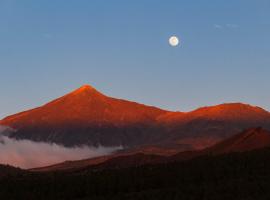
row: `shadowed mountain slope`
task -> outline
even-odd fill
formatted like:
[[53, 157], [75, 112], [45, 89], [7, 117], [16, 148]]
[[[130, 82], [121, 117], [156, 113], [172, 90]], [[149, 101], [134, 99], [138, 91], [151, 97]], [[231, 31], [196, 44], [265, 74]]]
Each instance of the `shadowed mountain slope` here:
[[260, 149], [268, 147], [270, 147], [270, 132], [261, 128], [256, 128], [252, 129], [249, 129], [242, 132], [224, 141], [223, 141], [216, 145], [208, 149], [212, 154], [221, 154], [235, 152], [240, 152], [251, 151], [256, 149]]
[[211, 147], [202, 150], [196, 151], [189, 151], [171, 154], [170, 153], [161, 155], [159, 153], [152, 152], [135, 150], [128, 152], [119, 152], [113, 155], [105, 156], [96, 158], [88, 159], [77, 161], [71, 161], [65, 162], [50, 166], [40, 168], [32, 169], [31, 171], [43, 172], [50, 171], [72, 171], [85, 168], [100, 169], [123, 168], [139, 166], [150, 164], [153, 164], [183, 161], [192, 159], [196, 157], [207, 156], [219, 155], [232, 153], [239, 152], [246, 152], [255, 150], [259, 149], [270, 148], [270, 132], [261, 128], [253, 128], [244, 131]]

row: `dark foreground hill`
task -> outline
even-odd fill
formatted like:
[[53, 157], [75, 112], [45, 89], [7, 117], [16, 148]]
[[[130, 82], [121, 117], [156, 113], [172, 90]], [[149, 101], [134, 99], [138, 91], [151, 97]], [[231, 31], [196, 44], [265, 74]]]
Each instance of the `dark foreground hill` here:
[[0, 189], [1, 199], [29, 199], [27, 200], [41, 199], [73, 200], [80, 199], [103, 200], [119, 200], [124, 199], [135, 200], [177, 200], [181, 199], [196, 200], [225, 200], [229, 199], [246, 200], [266, 200], [270, 199], [270, 158], [270, 148], [246, 152], [225, 154], [217, 156], [201, 156], [189, 161], [175, 162], [118, 169], [111, 169], [99, 171], [95, 171], [90, 168], [86, 168], [71, 172], [50, 172], [42, 173], [24, 172], [14, 176], [6, 176], [0, 178]]
[[1, 178], [14, 177], [18, 177], [16, 176], [21, 175], [27, 172], [28, 171], [23, 170], [19, 168], [17, 168], [7, 165], [0, 165], [0, 180]]

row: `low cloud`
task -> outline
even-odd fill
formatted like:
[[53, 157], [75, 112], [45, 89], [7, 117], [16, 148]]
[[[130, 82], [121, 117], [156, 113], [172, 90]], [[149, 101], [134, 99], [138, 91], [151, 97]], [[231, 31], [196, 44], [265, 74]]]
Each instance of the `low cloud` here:
[[[110, 154], [117, 150], [121, 149], [121, 147], [102, 147], [104, 146], [96, 147], [91, 147], [85, 146], [81, 147], [69, 148], [59, 145], [55, 144], [50, 144], [42, 142], [35, 142], [28, 140], [16, 140], [0, 134], [0, 164], [8, 164], [13, 166], [20, 167], [25, 169], [46, 166], [69, 160], [77, 160], [91, 158]], [[0, 128], [3, 132], [4, 127]]]
[[226, 29], [224, 28], [229, 29], [234, 29], [239, 27], [239, 25], [237, 24], [224, 24], [226, 25], [218, 24], [214, 24], [214, 28], [219, 29]]
[[222, 29], [223, 27], [223, 26], [218, 24], [214, 24], [214, 28], [218, 29]]
[[236, 24], [226, 24], [226, 27], [229, 28], [238, 28], [240, 26]]

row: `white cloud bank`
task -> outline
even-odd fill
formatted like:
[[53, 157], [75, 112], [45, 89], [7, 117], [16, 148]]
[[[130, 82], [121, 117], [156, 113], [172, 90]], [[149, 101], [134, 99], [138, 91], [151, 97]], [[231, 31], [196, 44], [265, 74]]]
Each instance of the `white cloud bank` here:
[[117, 150], [121, 149], [121, 147], [91, 147], [85, 146], [81, 147], [69, 148], [59, 145], [55, 144], [50, 144], [42, 142], [35, 142], [28, 140], [18, 140], [12, 139], [2, 135], [0, 135], [0, 164], [8, 164], [13, 166], [20, 167], [25, 169], [46, 166], [69, 160], [77, 160], [91, 158], [110, 154]]

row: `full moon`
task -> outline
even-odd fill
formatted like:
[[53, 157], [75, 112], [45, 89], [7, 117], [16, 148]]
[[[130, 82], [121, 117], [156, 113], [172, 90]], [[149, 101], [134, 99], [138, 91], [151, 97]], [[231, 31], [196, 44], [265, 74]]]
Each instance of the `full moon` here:
[[178, 45], [179, 44], [179, 40], [177, 36], [171, 36], [169, 39], [169, 44], [174, 47]]

